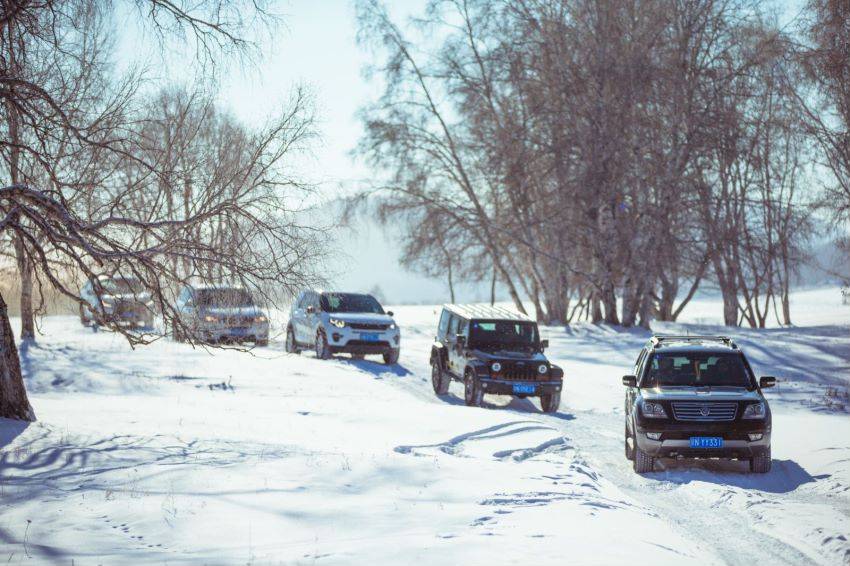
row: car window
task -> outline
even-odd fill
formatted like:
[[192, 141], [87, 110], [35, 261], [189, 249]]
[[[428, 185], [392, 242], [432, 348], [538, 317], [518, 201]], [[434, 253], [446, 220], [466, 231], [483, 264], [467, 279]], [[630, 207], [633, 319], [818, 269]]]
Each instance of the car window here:
[[450, 316], [450, 312], [443, 310], [440, 318], [438, 330], [439, 337], [444, 338], [446, 335], [448, 328]]
[[753, 381], [749, 372], [739, 354], [689, 352], [687, 353], [657, 353], [653, 354], [647, 373], [645, 386], [653, 387], [676, 386], [720, 386], [743, 387], [751, 388]]
[[460, 318], [454, 315], [451, 315], [448, 327], [447, 337], [452, 340], [456, 339], [456, 335], [458, 332], [458, 325]]
[[344, 293], [322, 293], [320, 300], [322, 311], [330, 313], [359, 313], [384, 314], [384, 310], [379, 303], [373, 296], [364, 294]]
[[223, 307], [228, 308], [254, 306], [254, 302], [250, 293], [246, 290], [238, 288], [211, 288], [198, 291], [198, 302], [200, 306], [215, 307]]
[[483, 346], [488, 345], [503, 345], [532, 347], [539, 343], [539, 337], [536, 324], [532, 322], [510, 321], [473, 321], [469, 332], [470, 344]]

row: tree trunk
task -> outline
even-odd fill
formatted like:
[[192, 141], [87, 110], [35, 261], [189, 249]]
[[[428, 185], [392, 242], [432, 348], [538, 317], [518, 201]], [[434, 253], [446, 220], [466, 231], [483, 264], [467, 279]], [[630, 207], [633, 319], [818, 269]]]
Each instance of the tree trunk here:
[[33, 276], [32, 265], [28, 257], [23, 243], [20, 238], [14, 238], [16, 257], [21, 287], [20, 296], [21, 340], [33, 340], [35, 336], [34, 314], [33, 303]]
[[34, 412], [28, 400], [23, 380], [19, 358], [8, 316], [6, 304], [0, 294], [0, 417], [28, 421], [35, 421]]

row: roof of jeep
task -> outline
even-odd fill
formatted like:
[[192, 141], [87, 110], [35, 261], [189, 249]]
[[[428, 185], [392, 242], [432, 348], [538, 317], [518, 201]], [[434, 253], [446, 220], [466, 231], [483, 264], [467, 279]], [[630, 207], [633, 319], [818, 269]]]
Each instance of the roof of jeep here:
[[533, 320], [527, 316], [502, 307], [487, 305], [483, 305], [469, 304], [465, 305], [451, 304], [444, 304], [444, 309], [466, 319], [503, 320], [531, 322]]

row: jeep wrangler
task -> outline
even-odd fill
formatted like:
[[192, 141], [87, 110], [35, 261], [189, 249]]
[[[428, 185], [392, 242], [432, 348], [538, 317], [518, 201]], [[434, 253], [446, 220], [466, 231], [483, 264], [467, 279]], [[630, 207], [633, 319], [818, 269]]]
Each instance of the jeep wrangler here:
[[621, 378], [627, 388], [625, 398], [625, 455], [637, 473], [651, 472], [658, 458], [688, 459], [693, 458], [747, 460], [751, 472], [766, 473], [771, 469], [771, 411], [761, 389], [775, 385], [775, 377], [763, 377], [757, 382], [745, 355], [730, 338], [721, 336], [653, 336], [638, 356], [633, 374]]
[[550, 363], [542, 353], [549, 343], [540, 339], [537, 323], [527, 317], [499, 307], [480, 306], [444, 305], [440, 318], [436, 338], [431, 350], [432, 382], [435, 393], [441, 396], [447, 394], [452, 379], [464, 383], [464, 399], [468, 406], [481, 406], [484, 394], [511, 395], [521, 398], [536, 396], [540, 398], [541, 408], [546, 413], [556, 413], [560, 403], [563, 373], [561, 368]]

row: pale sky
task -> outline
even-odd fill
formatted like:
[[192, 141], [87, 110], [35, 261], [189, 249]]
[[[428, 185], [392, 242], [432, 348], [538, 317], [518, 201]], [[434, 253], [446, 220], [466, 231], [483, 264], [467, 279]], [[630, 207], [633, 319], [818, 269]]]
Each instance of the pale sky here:
[[[305, 84], [314, 96], [320, 137], [313, 147], [312, 155], [304, 158], [297, 166], [301, 174], [318, 185], [326, 201], [355, 189], [358, 180], [371, 177], [369, 169], [350, 155], [362, 132], [356, 111], [381, 93], [379, 78], [367, 82], [362, 70], [372, 55], [356, 43], [357, 26], [353, 0], [289, 0], [278, 3], [277, 10], [282, 16], [282, 24], [272, 38], [260, 41], [261, 55], [254, 64], [243, 70], [236, 61], [220, 71], [219, 103], [247, 124], [257, 124], [283, 106], [293, 88]], [[449, 302], [445, 281], [427, 279], [405, 271], [398, 264], [399, 247], [395, 245], [396, 235], [367, 220], [357, 222], [358, 233], [340, 229], [335, 242], [328, 242], [340, 254], [328, 267], [329, 286], [339, 290], [368, 291], [378, 285], [389, 303], [428, 303]], [[187, 82], [196, 71], [189, 53], [181, 53], [182, 45], [170, 46], [164, 54], [145, 51], [144, 46], [154, 42], [135, 26], [136, 13], [124, 12], [117, 15], [119, 63], [144, 62], [151, 77]], [[389, 3], [394, 17], [399, 21], [424, 8], [424, 0], [397, 0]], [[479, 291], [475, 286], [465, 286], [463, 300], [485, 300], [490, 291], [484, 283]]]

